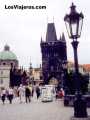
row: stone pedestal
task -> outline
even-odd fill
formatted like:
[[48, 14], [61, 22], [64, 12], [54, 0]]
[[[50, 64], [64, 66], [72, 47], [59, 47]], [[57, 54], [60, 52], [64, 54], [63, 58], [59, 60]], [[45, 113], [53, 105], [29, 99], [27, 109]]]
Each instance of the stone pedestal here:
[[73, 117], [72, 116], [70, 120], [90, 120], [90, 116], [89, 116], [85, 118], [79, 118]]
[[[78, 118], [87, 118], [88, 115], [87, 110], [87, 105], [85, 97], [84, 99], [81, 93], [77, 93], [75, 97], [76, 97], [74, 101], [74, 117]], [[86, 120], [87, 119], [85, 119], [85, 120]]]

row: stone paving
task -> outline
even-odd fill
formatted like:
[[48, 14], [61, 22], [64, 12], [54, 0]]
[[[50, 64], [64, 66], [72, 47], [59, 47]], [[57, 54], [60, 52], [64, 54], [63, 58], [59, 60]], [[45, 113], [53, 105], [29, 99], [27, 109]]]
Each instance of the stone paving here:
[[[70, 117], [73, 116], [73, 108], [71, 107], [64, 107], [63, 104], [63, 100], [55, 100], [52, 102], [47, 102], [45, 103], [41, 102], [40, 98], [38, 101], [36, 98], [33, 98], [31, 102], [32, 103], [25, 104], [27, 103], [21, 103], [20, 105], [20, 102], [18, 98], [14, 99], [14, 100], [12, 104], [7, 103], [9, 102], [7, 101], [4, 106], [1, 102], [0, 100], [0, 120], [70, 120]], [[90, 116], [90, 108], [88, 108], [88, 113]]]

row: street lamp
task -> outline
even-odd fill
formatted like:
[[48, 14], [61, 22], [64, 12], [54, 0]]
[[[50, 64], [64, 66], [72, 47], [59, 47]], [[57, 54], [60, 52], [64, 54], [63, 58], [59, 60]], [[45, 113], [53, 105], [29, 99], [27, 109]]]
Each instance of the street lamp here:
[[70, 38], [74, 40], [75, 40], [80, 37], [83, 23], [83, 19], [84, 17], [82, 13], [78, 13], [75, 8], [77, 7], [72, 3], [72, 6], [70, 7], [71, 9], [70, 14], [66, 14], [66, 17], [65, 15], [64, 19], [66, 26], [69, 37]]
[[83, 23], [83, 19], [84, 17], [82, 13], [78, 13], [75, 8], [77, 7], [72, 3], [72, 6], [70, 7], [71, 9], [70, 14], [66, 14], [64, 18], [65, 23], [69, 38], [74, 40], [71, 42], [73, 43], [71, 43], [73, 47], [74, 52], [74, 56], [75, 68], [76, 82], [76, 84], [77, 88], [76, 88], [79, 93], [80, 90], [80, 82], [77, 77], [78, 77], [79, 72], [78, 61], [77, 49], [79, 41], [78, 43], [77, 38], [79, 38], [81, 34], [82, 27]]
[[77, 95], [76, 96], [75, 95], [76, 99], [74, 102], [74, 117], [79, 118], [87, 117], [86, 104], [85, 100], [83, 100], [81, 95], [80, 92], [81, 94], [80, 88], [81, 84], [80, 86], [81, 82], [80, 84], [79, 73], [78, 60], [77, 49], [79, 41], [78, 43], [77, 38], [78, 38], [80, 37], [83, 23], [83, 19], [84, 17], [82, 13], [78, 13], [76, 10], [76, 6], [72, 3], [71, 8], [70, 6], [71, 10], [70, 13], [65, 15], [64, 19], [66, 27], [69, 37], [69, 38], [73, 40], [72, 43], [71, 42], [74, 52], [74, 56], [75, 72], [75, 76], [74, 80], [75, 78], [76, 87], [76, 91]]

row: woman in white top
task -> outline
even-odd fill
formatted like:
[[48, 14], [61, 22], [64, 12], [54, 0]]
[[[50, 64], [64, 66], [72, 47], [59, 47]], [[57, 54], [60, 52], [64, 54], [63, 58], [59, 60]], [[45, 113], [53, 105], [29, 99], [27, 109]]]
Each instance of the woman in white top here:
[[21, 84], [20, 87], [18, 89], [20, 101], [21, 104], [23, 101], [23, 97], [25, 97], [25, 89]]
[[3, 88], [1, 92], [1, 99], [4, 105], [5, 101], [6, 95], [6, 90]]
[[10, 104], [12, 104], [13, 96], [13, 89], [10, 87], [8, 90], [8, 99]]

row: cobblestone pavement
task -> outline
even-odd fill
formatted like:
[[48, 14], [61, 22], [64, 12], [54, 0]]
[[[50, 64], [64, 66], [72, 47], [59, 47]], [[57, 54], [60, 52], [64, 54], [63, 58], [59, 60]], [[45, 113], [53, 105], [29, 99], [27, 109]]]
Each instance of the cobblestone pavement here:
[[[1, 102], [0, 100], [0, 120], [69, 120], [72, 115], [73, 117], [73, 108], [71, 107], [64, 107], [63, 104], [63, 100], [55, 100], [52, 102], [47, 102], [45, 103], [41, 102], [40, 98], [39, 100], [38, 100], [34, 98], [35, 99], [32, 99], [31, 103], [25, 104], [27, 103], [21, 103], [20, 105], [19, 100], [17, 97], [16, 100], [15, 98], [12, 104], [7, 103], [9, 102], [7, 101], [4, 106]], [[90, 107], [88, 110], [89, 116], [90, 114]]]

